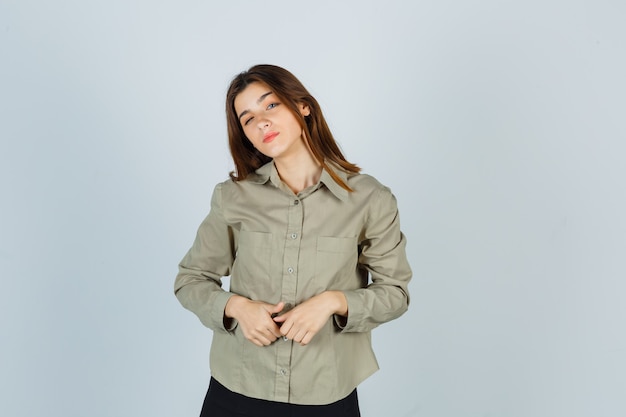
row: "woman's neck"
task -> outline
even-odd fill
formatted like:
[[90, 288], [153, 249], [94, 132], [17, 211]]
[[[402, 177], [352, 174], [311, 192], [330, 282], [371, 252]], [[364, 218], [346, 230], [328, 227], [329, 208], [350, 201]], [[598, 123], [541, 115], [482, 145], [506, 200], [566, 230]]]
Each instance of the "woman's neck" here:
[[281, 179], [295, 194], [297, 194], [308, 187], [317, 184], [321, 176], [322, 168], [310, 152], [301, 152], [295, 157], [283, 159], [274, 159], [274, 163]]

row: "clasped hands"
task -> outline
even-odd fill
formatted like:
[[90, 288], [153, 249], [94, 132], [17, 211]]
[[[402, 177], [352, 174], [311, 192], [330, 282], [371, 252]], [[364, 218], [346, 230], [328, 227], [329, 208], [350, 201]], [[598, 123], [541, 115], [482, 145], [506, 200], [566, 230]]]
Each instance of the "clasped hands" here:
[[245, 338], [258, 346], [268, 346], [280, 337], [285, 337], [303, 345], [307, 345], [325, 324], [331, 316], [335, 314], [347, 317], [347, 302], [343, 293], [339, 291], [326, 291], [311, 298], [288, 311], [281, 314], [286, 304], [282, 301], [275, 305], [259, 301], [254, 301], [239, 295], [235, 295], [228, 300], [225, 309], [225, 317], [237, 320]]

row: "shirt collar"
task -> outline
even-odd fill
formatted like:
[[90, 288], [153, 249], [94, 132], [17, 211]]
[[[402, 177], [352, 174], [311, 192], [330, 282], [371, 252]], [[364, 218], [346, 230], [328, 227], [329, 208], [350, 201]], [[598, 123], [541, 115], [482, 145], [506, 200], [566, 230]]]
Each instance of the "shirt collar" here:
[[331, 170], [335, 174], [347, 185], [348, 183], [348, 174], [344, 170], [337, 168], [333, 163], [326, 161], [327, 169], [323, 169], [320, 178], [320, 182], [324, 184], [329, 191], [331, 191], [339, 200], [343, 201], [347, 201], [349, 196], [349, 192], [345, 189], [340, 186], [331, 176], [327, 170]]
[[273, 169], [274, 171], [275, 169], [273, 165], [273, 161], [270, 161], [259, 168], [253, 173], [247, 176], [246, 180], [255, 184], [265, 184], [270, 178]]
[[[348, 180], [348, 176], [346, 172], [336, 167], [331, 162], [327, 162], [327, 168], [323, 168], [320, 178], [320, 183], [324, 185], [336, 197], [342, 201], [346, 201], [349, 195], [348, 191], [340, 186], [332, 177], [327, 170], [331, 170], [347, 184]], [[270, 181], [277, 187], [282, 183], [272, 160], [256, 170], [254, 174], [248, 176], [247, 180], [256, 184], [264, 184]]]

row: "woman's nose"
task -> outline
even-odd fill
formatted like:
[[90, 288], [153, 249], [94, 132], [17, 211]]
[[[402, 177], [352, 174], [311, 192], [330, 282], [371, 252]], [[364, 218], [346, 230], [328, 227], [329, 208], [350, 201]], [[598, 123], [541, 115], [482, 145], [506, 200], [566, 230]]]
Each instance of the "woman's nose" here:
[[267, 119], [260, 119], [258, 123], [258, 125], [260, 129], [264, 129], [270, 126], [270, 121]]

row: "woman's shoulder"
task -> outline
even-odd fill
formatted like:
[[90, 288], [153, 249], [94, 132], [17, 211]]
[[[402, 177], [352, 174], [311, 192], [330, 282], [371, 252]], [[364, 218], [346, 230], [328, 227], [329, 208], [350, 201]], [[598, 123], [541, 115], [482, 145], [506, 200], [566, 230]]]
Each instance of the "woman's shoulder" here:
[[397, 203], [396, 198], [390, 188], [371, 175], [365, 174], [356, 174], [348, 177], [348, 184], [354, 192], [349, 193], [351, 201], [355, 204], [362, 207], [366, 207], [372, 218], [378, 218], [381, 216], [397, 212]]
[[246, 194], [253, 190], [258, 191], [258, 188], [250, 188], [256, 186], [256, 185], [265, 183], [268, 179], [256, 174], [250, 174], [247, 178], [239, 180], [229, 178], [216, 184], [214, 192], [219, 192], [223, 198], [235, 198], [243, 193]]
[[230, 194], [238, 192], [242, 186], [246, 184], [249, 180], [241, 180], [237, 181], [231, 178], [229, 178], [221, 182], [218, 182], [215, 186], [215, 191], [219, 190], [222, 193], [226, 193]]
[[374, 190], [385, 188], [375, 177], [369, 174], [360, 172], [352, 172], [344, 169], [334, 162], [327, 162], [327, 169], [332, 171], [354, 191], [361, 190], [361, 191]]
[[366, 173], [348, 174], [348, 186], [355, 192], [379, 192], [385, 190], [389, 190], [389, 188], [383, 184], [377, 179], [373, 176]]

